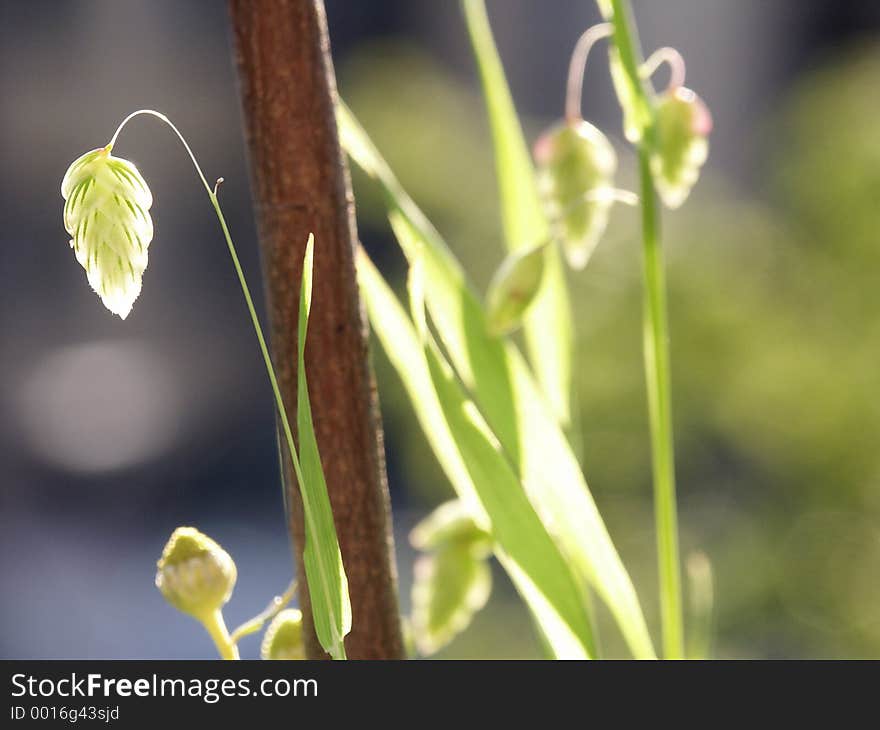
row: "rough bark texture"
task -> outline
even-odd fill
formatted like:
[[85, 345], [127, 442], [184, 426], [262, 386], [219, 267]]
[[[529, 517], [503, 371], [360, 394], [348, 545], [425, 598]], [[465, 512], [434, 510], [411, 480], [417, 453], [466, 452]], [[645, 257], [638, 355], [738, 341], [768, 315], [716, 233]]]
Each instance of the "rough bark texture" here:
[[[339, 146], [334, 111], [336, 89], [322, 0], [230, 0], [230, 5], [268, 303], [273, 357], [288, 413], [296, 414], [296, 340], [299, 287], [304, 251], [309, 231], [315, 234], [314, 282], [306, 361], [315, 427], [349, 586], [353, 615], [353, 629], [346, 641], [347, 656], [354, 659], [403, 658], [384, 456], [374, 381], [368, 359], [367, 330], [357, 288], [352, 253], [357, 238], [348, 170]], [[290, 525], [297, 546], [299, 575], [304, 576], [302, 553], [304, 542], [301, 499], [287, 454], [285, 476], [291, 508]], [[306, 647], [309, 658], [324, 657], [313, 630], [305, 581], [300, 580], [300, 596], [306, 623]]]

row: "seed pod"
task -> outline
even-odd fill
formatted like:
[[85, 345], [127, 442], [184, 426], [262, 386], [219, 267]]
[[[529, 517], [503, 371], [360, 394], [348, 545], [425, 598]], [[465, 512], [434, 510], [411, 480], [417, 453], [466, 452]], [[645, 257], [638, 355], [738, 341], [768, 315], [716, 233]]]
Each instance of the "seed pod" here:
[[157, 565], [156, 585], [168, 602], [180, 611], [203, 621], [227, 602], [235, 585], [237, 574], [235, 563], [229, 555], [219, 544], [193, 527], [181, 527], [176, 529], [170, 538]]
[[569, 264], [576, 269], [584, 268], [607, 225], [609, 210], [615, 199], [616, 193], [611, 183], [618, 163], [613, 147], [603, 133], [586, 121], [577, 120], [563, 123], [545, 132], [535, 144], [534, 153], [538, 168], [538, 187], [545, 204], [545, 211], [554, 233], [561, 242]]
[[261, 658], [265, 660], [300, 660], [305, 659], [305, 653], [302, 635], [302, 613], [297, 609], [289, 608], [281, 611], [277, 614], [265, 632], [261, 647]]
[[663, 93], [658, 100], [656, 111], [655, 147], [651, 157], [651, 170], [658, 193], [666, 206], [672, 209], [679, 207], [687, 198], [691, 189], [698, 179], [700, 170], [708, 155], [708, 144], [707, 137], [712, 128], [712, 119], [708, 108], [694, 92], [679, 85]]
[[468, 544], [475, 555], [485, 557], [492, 551], [492, 536], [474, 520], [466, 504], [461, 499], [454, 499], [440, 505], [430, 514], [418, 523], [412, 530], [409, 537], [411, 545], [419, 551], [434, 551], [442, 549], [452, 543]]
[[485, 606], [491, 593], [492, 582], [491, 571], [487, 561], [475, 556], [469, 545], [455, 542], [436, 552], [420, 555], [414, 566], [414, 579], [411, 596], [412, 606], [411, 622], [415, 644], [421, 654], [428, 655], [435, 653], [468, 627], [474, 615]]
[[125, 319], [141, 289], [143, 273], [147, 265], [147, 250], [153, 236], [153, 224], [148, 212], [152, 204], [152, 195], [146, 183], [134, 165], [126, 160], [112, 156], [109, 146], [86, 153], [71, 164], [64, 177], [61, 190], [65, 202], [63, 216], [64, 225], [71, 238], [70, 243], [79, 262], [87, 272], [88, 281], [110, 311]]
[[546, 243], [536, 247], [515, 251], [504, 260], [490, 282], [486, 297], [486, 306], [489, 327], [493, 334], [500, 335], [506, 334], [516, 329], [521, 324], [522, 318], [540, 289], [544, 268], [544, 251]]
[[492, 552], [493, 544], [491, 536], [474, 519], [466, 504], [460, 500], [453, 500], [439, 506], [427, 517], [417, 524], [410, 534], [410, 543], [418, 550], [428, 552], [419, 556], [414, 566], [414, 578], [412, 590], [412, 613], [410, 626], [414, 643], [419, 652], [424, 655], [433, 654], [467, 628], [475, 614], [487, 603], [491, 590], [491, 572], [487, 560]]

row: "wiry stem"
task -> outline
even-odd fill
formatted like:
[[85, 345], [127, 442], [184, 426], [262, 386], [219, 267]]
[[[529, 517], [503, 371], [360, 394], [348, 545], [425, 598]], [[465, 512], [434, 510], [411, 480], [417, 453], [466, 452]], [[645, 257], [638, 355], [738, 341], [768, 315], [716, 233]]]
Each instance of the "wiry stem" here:
[[236, 645], [231, 639], [226, 626], [221, 610], [217, 609], [201, 621], [203, 625], [213, 640], [222, 659], [227, 660], [236, 660], [240, 659], [238, 649]]
[[655, 491], [655, 517], [657, 540], [664, 655], [668, 658], [681, 658], [683, 654], [683, 629], [675, 477], [673, 432], [671, 414], [670, 360], [665, 272], [656, 204], [656, 195], [650, 171], [648, 152], [641, 146], [639, 150], [644, 258], [644, 352], [651, 438], [653, 478]]
[[661, 47], [651, 54], [640, 68], [640, 75], [646, 79], [650, 78], [663, 63], [667, 64], [670, 68], [670, 77], [667, 88], [671, 90], [683, 86], [685, 82], [686, 72], [685, 60], [677, 49], [670, 47]]
[[143, 109], [131, 113], [120, 123], [111, 140], [107, 147], [108, 150], [112, 149], [120, 133], [130, 120], [141, 115], [148, 115], [159, 119], [172, 129], [181, 142], [189, 156], [202, 183], [209, 195], [212, 195], [212, 189], [207, 180], [195, 156], [186, 140], [182, 134], [167, 116], [154, 110], [147, 109]]
[[613, 26], [609, 23], [603, 23], [591, 27], [584, 32], [577, 42], [570, 61], [567, 85], [565, 112], [566, 120], [572, 122], [580, 120], [582, 112], [582, 90], [587, 58], [592, 47], [596, 41], [609, 36], [613, 33]]
[[283, 595], [274, 597], [265, 610], [256, 616], [239, 626], [231, 633], [230, 640], [233, 644], [237, 644], [240, 639], [244, 637], [259, 631], [266, 622], [274, 618], [293, 598], [295, 594], [297, 585], [297, 581], [293, 580]]
[[128, 121], [139, 115], [151, 115], [161, 120], [173, 130], [185, 148], [206, 191], [217, 216], [236, 272], [263, 358], [278, 410], [298, 481], [302, 482], [302, 473], [291, 429], [268, 348], [245, 276], [225, 219], [219, 204], [217, 189], [223, 178], [219, 178], [213, 189], [209, 184], [195, 156], [182, 134], [177, 128], [165, 115], [155, 111], [146, 109], [134, 112], [124, 119], [117, 129], [108, 146], [111, 150], [119, 134]]

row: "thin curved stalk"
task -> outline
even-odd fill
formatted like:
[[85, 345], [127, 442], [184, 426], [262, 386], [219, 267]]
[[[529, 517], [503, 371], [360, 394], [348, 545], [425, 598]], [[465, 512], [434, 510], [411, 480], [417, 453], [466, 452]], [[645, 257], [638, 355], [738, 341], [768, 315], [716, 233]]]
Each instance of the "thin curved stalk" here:
[[651, 442], [663, 651], [665, 658], [682, 658], [684, 654], [684, 637], [671, 402], [670, 363], [665, 272], [656, 192], [650, 166], [650, 154], [653, 141], [653, 112], [644, 82], [639, 73], [641, 57], [628, 3], [624, 0], [598, 0], [600, 11], [614, 26], [613, 40], [632, 99], [628, 102], [637, 108], [624, 110], [640, 123], [638, 149], [642, 213], [644, 300], [643, 327], [644, 356]]

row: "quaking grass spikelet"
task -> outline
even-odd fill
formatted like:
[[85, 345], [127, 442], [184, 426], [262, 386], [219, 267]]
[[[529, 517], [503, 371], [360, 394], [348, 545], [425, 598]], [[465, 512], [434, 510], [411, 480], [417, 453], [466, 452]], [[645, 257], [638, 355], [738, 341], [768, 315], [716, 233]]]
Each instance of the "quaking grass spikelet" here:
[[86, 271], [89, 283], [109, 310], [125, 320], [141, 290], [143, 274], [148, 262], [148, 248], [153, 236], [153, 225], [149, 210], [152, 204], [152, 193], [133, 163], [111, 155], [111, 145], [85, 153], [71, 164], [64, 177], [61, 190], [65, 202], [63, 216], [64, 225], [71, 238], [70, 243], [78, 261]]

